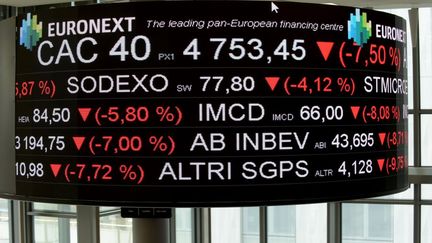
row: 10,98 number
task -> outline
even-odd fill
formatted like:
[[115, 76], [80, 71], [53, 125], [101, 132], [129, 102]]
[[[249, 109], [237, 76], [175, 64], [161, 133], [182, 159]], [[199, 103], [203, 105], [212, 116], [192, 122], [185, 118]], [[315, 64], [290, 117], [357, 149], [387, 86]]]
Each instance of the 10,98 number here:
[[16, 165], [16, 176], [27, 177], [25, 178], [35, 177], [39, 177], [39, 178], [44, 176], [44, 167], [42, 163], [30, 163], [20, 162], [16, 162], [15, 167]]

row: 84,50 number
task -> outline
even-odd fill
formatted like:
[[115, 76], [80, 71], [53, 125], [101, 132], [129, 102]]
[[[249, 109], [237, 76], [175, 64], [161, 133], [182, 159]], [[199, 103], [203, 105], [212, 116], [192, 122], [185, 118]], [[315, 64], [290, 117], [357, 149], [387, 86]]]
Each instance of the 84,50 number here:
[[46, 109], [39, 109], [37, 108], [33, 110], [33, 114], [32, 119], [34, 123], [46, 123], [50, 124], [55, 123], [65, 123], [69, 122], [71, 118], [71, 114], [69, 109], [67, 108], [54, 108], [50, 109], [44, 108]]

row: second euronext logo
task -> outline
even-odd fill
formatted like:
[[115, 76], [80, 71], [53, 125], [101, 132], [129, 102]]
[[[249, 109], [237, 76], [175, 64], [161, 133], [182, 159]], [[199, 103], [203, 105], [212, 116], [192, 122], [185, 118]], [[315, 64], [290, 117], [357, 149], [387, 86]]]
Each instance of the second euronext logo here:
[[355, 14], [351, 14], [350, 16], [350, 20], [348, 22], [348, 39], [352, 39], [356, 45], [362, 46], [367, 43], [369, 39], [372, 35], [372, 22], [367, 20], [367, 13], [363, 12], [361, 14], [360, 9], [356, 9]]
[[[369, 39], [372, 37], [373, 33], [372, 34], [373, 25], [371, 20], [368, 20], [368, 16], [366, 12], [362, 12], [357, 8], [354, 13], [350, 13], [350, 18], [348, 21], [348, 39], [352, 39], [355, 45], [362, 46], [368, 43]], [[406, 31], [400, 29], [393, 26], [389, 26], [381, 24], [375, 24], [375, 38], [382, 39], [386, 39], [403, 43], [406, 43]]]
[[31, 13], [28, 13], [25, 19], [22, 20], [22, 24], [20, 28], [20, 35], [19, 44], [27, 49], [31, 51], [38, 43], [39, 41], [42, 37], [42, 22], [37, 22], [37, 15], [31, 15]]

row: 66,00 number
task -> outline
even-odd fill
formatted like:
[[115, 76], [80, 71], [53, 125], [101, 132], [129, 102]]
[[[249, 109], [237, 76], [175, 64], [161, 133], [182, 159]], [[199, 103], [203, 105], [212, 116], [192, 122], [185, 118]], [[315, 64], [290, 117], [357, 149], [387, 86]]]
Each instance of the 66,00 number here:
[[44, 167], [42, 163], [30, 163], [20, 162], [16, 162], [15, 166], [16, 168], [16, 176], [25, 177], [27, 178], [36, 177], [40, 178], [44, 176]]
[[302, 106], [300, 110], [300, 116], [302, 120], [307, 121], [311, 120], [316, 121], [321, 120], [322, 122], [335, 120], [339, 121], [343, 119], [344, 115], [343, 107], [341, 106], [328, 106], [322, 109], [321, 108], [320, 106]]

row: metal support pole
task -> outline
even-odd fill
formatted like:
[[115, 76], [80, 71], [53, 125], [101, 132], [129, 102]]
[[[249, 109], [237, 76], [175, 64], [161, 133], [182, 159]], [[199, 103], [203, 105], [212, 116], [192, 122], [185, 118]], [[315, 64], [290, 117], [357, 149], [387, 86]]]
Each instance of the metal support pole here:
[[[419, 36], [419, 12], [418, 8], [414, 8], [409, 10], [409, 22], [411, 30], [411, 38], [413, 50], [413, 57], [412, 55], [413, 63], [413, 94], [414, 98], [413, 105], [414, 112], [413, 117], [414, 125], [413, 123], [414, 131], [414, 167], [421, 167], [421, 150], [422, 152], [421, 143], [421, 116], [420, 112], [421, 108], [420, 95], [420, 57]], [[413, 242], [421, 243], [421, 209], [420, 200], [421, 188], [419, 184], [414, 184], [414, 237]]]
[[[60, 239], [62, 243], [70, 243], [71, 236], [70, 227], [70, 219], [68, 218], [59, 218], [58, 221], [59, 235], [59, 239]], [[59, 209], [62, 211], [67, 211], [69, 208], [69, 206], [67, 205], [59, 205]]]
[[77, 206], [77, 214], [78, 236], [78, 242], [83, 243], [100, 243], [99, 231], [100, 233], [99, 226], [99, 208], [91, 206]]
[[342, 241], [342, 234], [341, 229], [342, 221], [341, 217], [342, 213], [342, 206], [340, 202], [333, 202], [327, 204], [327, 210], [328, 214], [327, 223], [327, 231], [328, 229], [327, 242], [330, 243], [341, 243]]
[[177, 243], [176, 226], [176, 209], [174, 208], [170, 210], [172, 210], [172, 215], [170, 219], [169, 218], [170, 229], [169, 227], [170, 235], [170, 242], [173, 243]]
[[210, 208], [195, 208], [194, 211], [193, 223], [194, 229], [194, 239], [193, 243], [210, 243], [211, 241], [211, 226], [210, 228], [211, 220], [211, 212]]
[[170, 243], [170, 227], [169, 219], [163, 218], [134, 218], [132, 222], [133, 226], [133, 243]]
[[11, 226], [12, 230], [11, 239], [14, 239], [10, 242], [17, 243], [23, 243], [30, 242], [29, 239], [32, 233], [31, 230], [26, 226], [29, 226], [29, 223], [27, 222], [28, 218], [26, 214], [26, 206], [25, 202], [21, 201], [14, 201], [12, 202], [11, 213], [12, 224]]
[[267, 215], [267, 207], [260, 207], [259, 209], [259, 213], [260, 231], [260, 243], [267, 243], [268, 241], [268, 234]]

